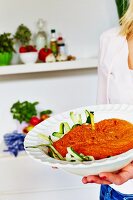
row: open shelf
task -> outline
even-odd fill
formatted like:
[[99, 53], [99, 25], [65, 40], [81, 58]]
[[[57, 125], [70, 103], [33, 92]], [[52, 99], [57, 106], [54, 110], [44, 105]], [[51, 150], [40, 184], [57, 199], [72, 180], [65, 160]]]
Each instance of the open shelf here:
[[3, 75], [19, 74], [28, 73], [46, 72], [55, 71], [68, 70], [81, 69], [92, 68], [96, 68], [98, 63], [98, 62], [97, 58], [81, 58], [83, 59], [78, 59], [74, 61], [55, 62], [51, 63], [44, 63], [26, 64], [13, 65], [5, 66], [0, 66], [0, 76]]

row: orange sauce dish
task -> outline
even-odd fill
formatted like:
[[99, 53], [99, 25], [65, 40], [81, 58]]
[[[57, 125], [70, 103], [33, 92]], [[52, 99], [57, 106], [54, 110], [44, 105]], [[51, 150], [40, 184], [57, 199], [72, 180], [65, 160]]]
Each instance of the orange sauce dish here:
[[106, 119], [101, 121], [97, 123], [95, 123], [95, 129], [93, 130], [91, 125], [89, 124], [84, 124], [76, 127], [71, 130], [60, 139], [57, 141], [53, 143], [53, 145], [60, 154], [64, 157], [66, 156], [67, 152], [67, 147], [72, 147], [76, 152], [80, 154], [81, 153], [87, 156], [93, 156], [96, 160], [109, 157], [112, 156], [118, 155], [127, 151], [133, 148], [133, 124], [124, 120], [118, 119], [112, 118], [114, 119]]

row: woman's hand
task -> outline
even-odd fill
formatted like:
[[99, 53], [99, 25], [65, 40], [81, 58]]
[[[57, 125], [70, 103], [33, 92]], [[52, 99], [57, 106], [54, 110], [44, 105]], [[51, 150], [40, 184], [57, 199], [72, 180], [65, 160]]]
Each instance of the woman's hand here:
[[85, 184], [90, 183], [105, 184], [109, 184], [107, 185], [111, 184], [120, 185], [124, 183], [133, 178], [133, 162], [131, 163], [125, 167], [123, 168], [119, 171], [111, 173], [108, 172], [104, 173], [100, 173], [99, 176], [90, 175], [90, 176], [83, 177], [82, 182]]

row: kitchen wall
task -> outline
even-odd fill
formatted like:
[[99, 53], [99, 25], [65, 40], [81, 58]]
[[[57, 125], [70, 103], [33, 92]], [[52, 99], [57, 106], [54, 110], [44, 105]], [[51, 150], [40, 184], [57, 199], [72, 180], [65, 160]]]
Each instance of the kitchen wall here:
[[[78, 57], [88, 57], [97, 56], [98, 52], [99, 35], [105, 30], [111, 27], [119, 25], [114, 0], [52, 0], [25, 0], [21, 1], [15, 0], [0, 0], [0, 32], [12, 32], [14, 33], [18, 25], [22, 23], [30, 27], [34, 33], [36, 30], [36, 22], [38, 18], [42, 18], [47, 21], [47, 31], [49, 32], [51, 28], [55, 28], [57, 32], [61, 32], [68, 46], [69, 53]], [[97, 77], [97, 69], [85, 69], [83, 70], [74, 70], [55, 72], [40, 73], [4, 76], [0, 76], [0, 134], [3, 135], [4, 133], [12, 131], [16, 128], [16, 124], [9, 112], [11, 105], [18, 100], [22, 101], [25, 100], [34, 101], [38, 100], [40, 103], [39, 109], [43, 109], [48, 108], [53, 110], [55, 114], [73, 108], [96, 103]], [[99, 187], [92, 185], [83, 186], [81, 182], [81, 177], [79, 177], [64, 173], [59, 170], [55, 171], [31, 160], [32, 159], [25, 157], [27, 158], [9, 159], [0, 160], [1, 165], [0, 196], [0, 200], [7, 200], [32, 199], [46, 199], [51, 200], [64, 199], [64, 200], [71, 199], [96, 200], [98, 197]], [[37, 181], [37, 184], [32, 184]]]
[[[40, 17], [47, 21], [47, 31], [49, 32], [51, 28], [54, 28], [64, 36], [68, 45], [69, 53], [78, 57], [94, 57], [98, 55], [99, 35], [105, 30], [111, 27], [119, 25], [114, 0], [77, 0], [34, 0], [22, 1], [14, 0], [10, 1], [6, 0], [0, 0], [0, 32], [10, 32], [14, 33], [18, 25], [23, 23], [29, 27], [34, 33], [36, 30], [36, 22]], [[40, 109], [45, 108], [51, 108], [56, 113], [64, 111], [73, 108], [96, 103], [97, 74], [95, 69], [81, 70], [60, 72], [40, 73], [32, 74], [26, 75], [28, 74], [6, 76], [0, 77], [0, 86], [1, 96], [0, 100], [1, 108], [0, 122], [1, 120], [0, 133], [2, 134], [8, 131], [15, 129], [16, 125], [9, 113], [10, 108], [13, 103], [18, 100], [28, 100], [32, 101], [36, 100], [40, 100]]]
[[11, 32], [15, 32], [17, 27], [22, 23], [28, 26], [33, 32], [37, 31], [36, 27], [36, 23], [39, 18], [43, 18], [47, 23], [47, 31], [49, 32], [51, 28], [55, 28], [57, 31], [57, 33], [61, 33], [65, 39], [69, 49], [69, 53], [71, 53], [78, 57], [97, 56], [97, 52], [99, 36], [101, 32], [113, 26], [116, 26], [117, 22], [117, 16], [115, 4], [115, 0], [77, 0], [31, 0], [26, 1], [26, 0], [21, 1], [15, 0], [10, 1], [8, 0], [0, 0], [1, 4], [0, 5], [0, 32], [8, 31]]

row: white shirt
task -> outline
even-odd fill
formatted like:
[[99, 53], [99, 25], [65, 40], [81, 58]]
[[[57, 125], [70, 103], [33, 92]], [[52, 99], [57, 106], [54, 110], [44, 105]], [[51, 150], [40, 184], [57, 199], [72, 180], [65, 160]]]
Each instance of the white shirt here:
[[[113, 104], [121, 103], [122, 104], [133, 104], [133, 71], [129, 69], [128, 64], [128, 45], [127, 41], [125, 37], [119, 35], [119, 28], [114, 28], [112, 29], [107, 31], [103, 33], [100, 39], [100, 54], [99, 58], [98, 75], [98, 88], [97, 103], [100, 104], [104, 104], [108, 103]], [[126, 183], [120, 186], [113, 185], [110, 187], [112, 187], [116, 190], [124, 194], [133, 194], [133, 180], [131, 180]]]

